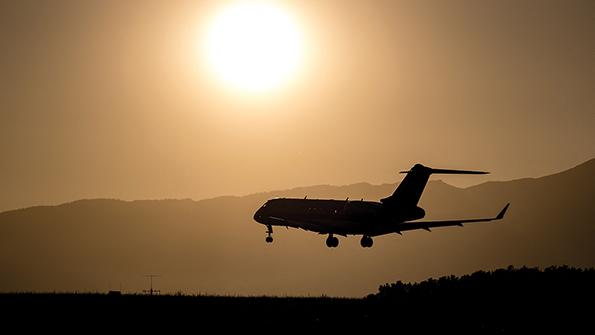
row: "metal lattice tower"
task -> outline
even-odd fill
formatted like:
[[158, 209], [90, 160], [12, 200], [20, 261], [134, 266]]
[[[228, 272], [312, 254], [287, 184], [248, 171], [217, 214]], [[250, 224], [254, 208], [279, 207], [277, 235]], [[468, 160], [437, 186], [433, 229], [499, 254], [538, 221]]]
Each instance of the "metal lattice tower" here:
[[144, 276], [147, 277], [150, 279], [150, 289], [148, 290], [143, 290], [144, 293], [148, 293], [152, 296], [155, 292], [155, 294], [160, 294], [160, 290], [154, 290], [153, 287], [153, 278], [158, 277], [160, 277], [160, 275], [150, 274]]

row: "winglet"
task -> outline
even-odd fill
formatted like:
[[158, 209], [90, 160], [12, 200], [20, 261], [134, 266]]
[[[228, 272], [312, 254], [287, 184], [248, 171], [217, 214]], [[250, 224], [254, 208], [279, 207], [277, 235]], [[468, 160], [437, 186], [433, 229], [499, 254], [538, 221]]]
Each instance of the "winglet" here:
[[511, 203], [507, 203], [507, 204], [499, 213], [496, 217], [496, 218], [494, 219], [499, 220], [503, 219], [504, 215], [505, 215], [508, 208], [510, 204]]

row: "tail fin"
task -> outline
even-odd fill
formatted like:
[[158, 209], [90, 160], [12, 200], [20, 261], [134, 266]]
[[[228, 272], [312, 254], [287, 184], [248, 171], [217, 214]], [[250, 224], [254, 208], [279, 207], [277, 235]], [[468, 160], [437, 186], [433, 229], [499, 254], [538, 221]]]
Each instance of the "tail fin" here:
[[435, 169], [424, 166], [420, 164], [416, 164], [409, 171], [402, 171], [399, 173], [406, 173], [407, 175], [400, 184], [392, 195], [381, 200], [381, 203], [392, 206], [405, 207], [405, 208], [417, 206], [428, 180], [431, 174], [487, 174], [490, 172], [478, 171], [440, 169]]

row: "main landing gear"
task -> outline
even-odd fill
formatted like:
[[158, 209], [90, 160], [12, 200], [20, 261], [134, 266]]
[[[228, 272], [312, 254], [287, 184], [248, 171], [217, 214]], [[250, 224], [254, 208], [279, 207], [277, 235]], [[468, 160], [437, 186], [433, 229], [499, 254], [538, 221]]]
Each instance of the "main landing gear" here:
[[361, 240], [360, 242], [361, 246], [365, 248], [369, 248], [372, 247], [373, 243], [372, 237], [364, 235]]
[[327, 239], [326, 238], [326, 243], [327, 247], [332, 248], [336, 247], [339, 245], [339, 241], [337, 237], [335, 237], [331, 234], [330, 233]]
[[268, 243], [272, 243], [273, 241], [272, 233], [273, 233], [272, 227], [271, 225], [267, 225], [267, 236], [265, 240]]

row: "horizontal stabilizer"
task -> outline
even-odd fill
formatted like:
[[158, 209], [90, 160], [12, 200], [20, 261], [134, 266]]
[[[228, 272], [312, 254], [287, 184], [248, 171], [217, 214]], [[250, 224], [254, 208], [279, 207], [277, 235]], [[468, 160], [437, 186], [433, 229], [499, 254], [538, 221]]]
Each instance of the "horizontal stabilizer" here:
[[381, 202], [385, 205], [392, 208], [413, 208], [417, 205], [430, 176], [433, 174], [456, 174], [460, 175], [465, 174], [477, 175], [488, 174], [488, 172], [482, 171], [461, 170], [447, 169], [436, 169], [425, 166], [421, 164], [416, 164], [409, 170], [400, 172], [407, 174], [401, 183], [391, 196], [381, 199]]
[[[489, 174], [489, 172], [481, 171], [462, 170], [444, 169], [440, 169], [428, 168], [429, 170], [428, 172], [431, 174]], [[409, 171], [400, 171], [400, 173], [409, 173], [413, 171], [411, 170], [407, 170]]]

